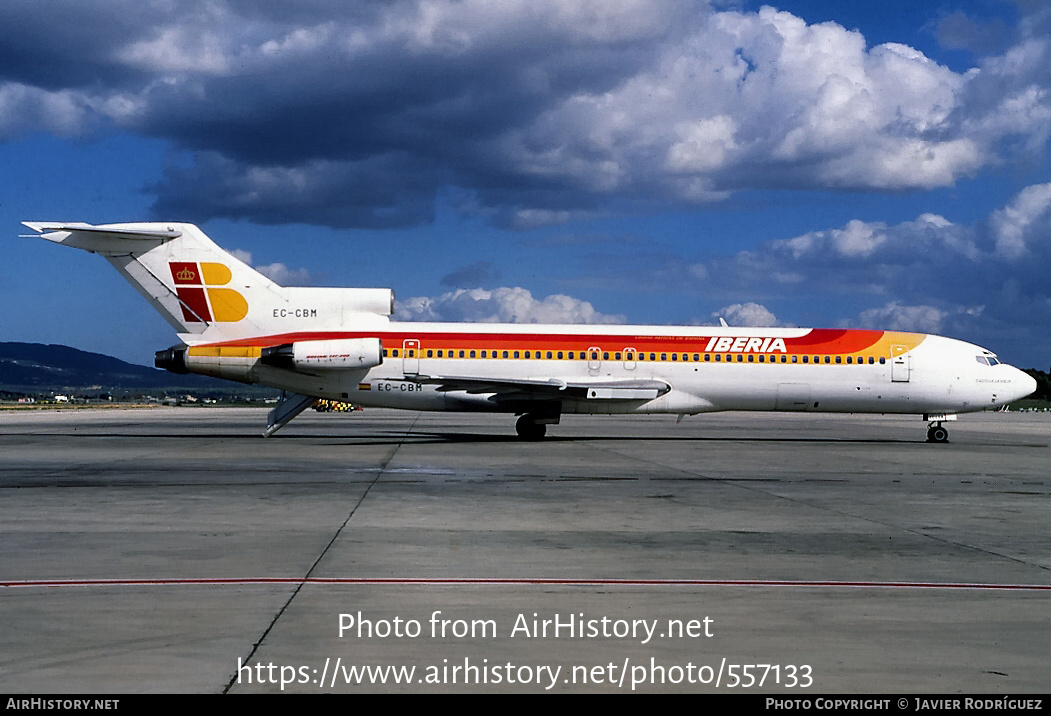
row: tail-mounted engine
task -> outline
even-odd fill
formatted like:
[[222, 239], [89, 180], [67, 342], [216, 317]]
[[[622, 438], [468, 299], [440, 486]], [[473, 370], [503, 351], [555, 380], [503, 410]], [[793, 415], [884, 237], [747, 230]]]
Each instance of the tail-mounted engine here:
[[264, 365], [291, 370], [326, 371], [365, 369], [380, 365], [383, 361], [381, 340], [377, 338], [359, 338], [310, 341], [302, 341], [263, 348], [261, 352], [260, 361]]
[[178, 374], [187, 374], [191, 372], [187, 366], [186, 355], [187, 350], [185, 346], [175, 346], [168, 349], [155, 352], [155, 367], [161, 369]]

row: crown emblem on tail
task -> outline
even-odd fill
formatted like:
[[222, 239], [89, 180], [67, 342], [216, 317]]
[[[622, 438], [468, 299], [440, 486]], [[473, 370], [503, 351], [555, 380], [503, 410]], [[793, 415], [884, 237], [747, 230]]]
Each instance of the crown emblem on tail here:
[[181, 281], [192, 281], [197, 276], [194, 272], [189, 269], [184, 268], [176, 274], [176, 278]]

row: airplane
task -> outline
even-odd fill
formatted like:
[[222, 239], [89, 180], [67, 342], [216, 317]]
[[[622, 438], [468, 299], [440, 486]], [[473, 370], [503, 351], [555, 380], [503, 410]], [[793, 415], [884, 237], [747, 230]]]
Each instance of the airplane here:
[[393, 322], [394, 294], [389, 288], [282, 287], [219, 247], [195, 225], [184, 223], [128, 223], [93, 225], [84, 223], [22, 222], [44, 239], [104, 256], [176, 329], [181, 343], [156, 353], [155, 366], [178, 374], [195, 373], [282, 390], [282, 399], [269, 414], [263, 436], [270, 436], [321, 398], [366, 406], [428, 411], [476, 411], [517, 414], [516, 431], [523, 439], [538, 440], [565, 414], [673, 414], [682, 417], [717, 411], [913, 414], [928, 422], [927, 442], [948, 442], [945, 425], [959, 414], [996, 408], [1035, 392], [1036, 380], [976, 345], [938, 335], [880, 330], [790, 328], [696, 327]]

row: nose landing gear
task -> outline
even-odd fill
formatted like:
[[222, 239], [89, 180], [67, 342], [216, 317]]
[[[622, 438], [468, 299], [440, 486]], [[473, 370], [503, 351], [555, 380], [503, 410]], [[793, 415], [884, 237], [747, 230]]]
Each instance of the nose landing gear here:
[[956, 414], [952, 413], [926, 413], [922, 416], [925, 421], [928, 421], [927, 442], [934, 443], [944, 443], [948, 442], [948, 430], [942, 424], [943, 422], [956, 420]]
[[938, 443], [944, 443], [948, 442], [948, 430], [942, 426], [940, 420], [930, 423], [927, 432], [927, 442]]

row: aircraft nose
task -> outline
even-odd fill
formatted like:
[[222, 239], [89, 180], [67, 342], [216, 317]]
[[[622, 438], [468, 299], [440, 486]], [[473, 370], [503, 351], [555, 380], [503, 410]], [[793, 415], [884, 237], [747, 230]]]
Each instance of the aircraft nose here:
[[1037, 383], [1033, 377], [1018, 369], [1013, 369], [1015, 373], [1012, 383], [1012, 388], [1016, 394], [1011, 400], [1018, 400], [1027, 397], [1036, 391]]

